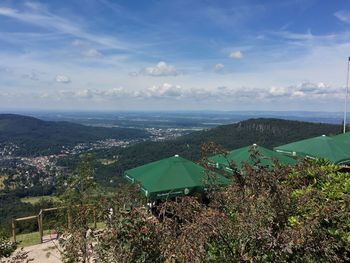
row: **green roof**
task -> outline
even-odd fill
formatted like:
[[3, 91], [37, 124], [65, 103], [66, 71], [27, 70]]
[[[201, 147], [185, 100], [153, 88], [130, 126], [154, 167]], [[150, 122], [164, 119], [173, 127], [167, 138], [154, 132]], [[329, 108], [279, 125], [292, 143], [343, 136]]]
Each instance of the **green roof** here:
[[336, 139], [324, 135], [320, 136], [295, 142], [276, 147], [274, 149], [275, 151], [286, 154], [294, 156], [306, 157], [318, 159], [319, 158], [326, 159], [336, 164], [350, 162], [350, 145], [344, 141], [340, 141], [340, 139]]
[[263, 147], [253, 144], [254, 145], [244, 147], [230, 151], [227, 156], [221, 154], [210, 157], [209, 160], [211, 163], [215, 163], [218, 168], [229, 169], [229, 163], [234, 162], [238, 170], [241, 170], [243, 165], [246, 163], [251, 165], [255, 165], [255, 161], [252, 157], [252, 151], [256, 150], [258, 153], [257, 157], [261, 165], [271, 167], [273, 166], [273, 160], [277, 160], [280, 164], [285, 165], [295, 165], [296, 161], [293, 159], [282, 154], [273, 151]]
[[350, 146], [350, 132], [346, 132], [346, 133], [339, 134], [332, 137], [334, 139], [338, 142], [343, 143], [349, 144]]
[[[205, 169], [201, 166], [191, 161], [185, 159], [176, 155], [176, 156], [160, 160], [131, 169], [124, 172], [124, 176], [131, 181], [140, 183], [141, 189], [146, 196], [152, 199], [156, 199], [165, 198], [169, 196], [174, 196], [188, 194], [192, 192], [202, 191], [205, 189], [206, 173]], [[224, 185], [229, 183], [228, 179], [218, 174], [214, 174], [215, 178], [217, 178], [217, 184]]]

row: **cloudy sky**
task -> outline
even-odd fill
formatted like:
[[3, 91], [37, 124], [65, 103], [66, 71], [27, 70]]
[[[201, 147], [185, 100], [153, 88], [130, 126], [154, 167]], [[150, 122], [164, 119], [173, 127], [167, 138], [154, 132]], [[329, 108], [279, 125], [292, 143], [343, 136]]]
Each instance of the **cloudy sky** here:
[[160, 0], [155, 1], [77, 0], [64, 1], [58, 0], [40, 1], [0, 0], [0, 109], [158, 110], [282, 110], [343, 111], [347, 63], [350, 52], [350, 2], [342, 0], [325, 1], [321, 0], [232, 1]]

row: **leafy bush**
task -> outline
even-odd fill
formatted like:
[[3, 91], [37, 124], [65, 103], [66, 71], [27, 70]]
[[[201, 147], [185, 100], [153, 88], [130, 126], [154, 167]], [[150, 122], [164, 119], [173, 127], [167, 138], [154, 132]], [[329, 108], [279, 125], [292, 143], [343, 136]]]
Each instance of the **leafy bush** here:
[[11, 241], [5, 236], [1, 234], [0, 235], [0, 259], [4, 257], [8, 257], [16, 250], [17, 246], [15, 242]]

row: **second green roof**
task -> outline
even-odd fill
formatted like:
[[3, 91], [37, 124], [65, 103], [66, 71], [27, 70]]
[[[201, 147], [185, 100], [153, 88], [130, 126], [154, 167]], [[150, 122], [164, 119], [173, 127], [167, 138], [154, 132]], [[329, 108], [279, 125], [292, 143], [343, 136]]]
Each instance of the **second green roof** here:
[[347, 133], [343, 133], [333, 136], [332, 138], [336, 140], [337, 142], [349, 144], [350, 146], [350, 132], [345, 132]]
[[258, 155], [255, 157], [260, 161], [260, 165], [264, 166], [273, 167], [273, 159], [277, 160], [280, 164], [285, 165], [295, 165], [296, 161], [293, 159], [284, 155], [268, 149], [254, 144], [253, 145], [244, 147], [230, 151], [227, 156], [221, 154], [210, 157], [209, 161], [215, 164], [217, 164], [218, 168], [229, 168], [229, 163], [234, 162], [238, 170], [241, 170], [244, 163], [251, 164], [249, 165], [254, 165], [255, 160], [252, 157], [252, 152], [257, 150]]
[[295, 142], [279, 146], [274, 148], [275, 151], [293, 156], [307, 157], [316, 159], [319, 158], [326, 159], [336, 164], [345, 163], [350, 162], [350, 145], [344, 141], [340, 141], [340, 139], [336, 139], [324, 135], [320, 136]]

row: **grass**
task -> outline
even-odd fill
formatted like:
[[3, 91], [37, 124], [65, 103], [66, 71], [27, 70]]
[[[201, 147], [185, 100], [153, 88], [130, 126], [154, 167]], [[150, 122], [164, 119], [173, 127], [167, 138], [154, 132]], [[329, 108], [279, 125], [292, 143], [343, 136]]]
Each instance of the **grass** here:
[[[96, 228], [99, 229], [101, 229], [106, 227], [106, 223], [104, 222], [97, 222], [96, 224]], [[90, 222], [89, 227], [93, 227], [93, 223], [91, 223]]]
[[[39, 232], [31, 232], [33, 233], [29, 233], [16, 235], [16, 239], [18, 243], [19, 241], [19, 247], [26, 247], [38, 244], [40, 244], [40, 237]], [[46, 235], [50, 235], [51, 231], [52, 230], [44, 230], [44, 236]]]
[[60, 201], [59, 200], [58, 197], [54, 196], [37, 196], [33, 197], [27, 197], [21, 198], [21, 201], [25, 203], [29, 203], [33, 205], [34, 205], [40, 202], [40, 200], [50, 200], [56, 202]]
[[[40, 237], [39, 232], [33, 232], [29, 233], [21, 234], [16, 235], [16, 239], [19, 244], [18, 246], [21, 247], [26, 247], [35, 245], [40, 244]], [[100, 229], [106, 227], [106, 223], [104, 222], [97, 222], [97, 229]], [[44, 236], [46, 236], [50, 235], [51, 232], [52, 234], [52, 230], [44, 230]], [[93, 227], [93, 223], [92, 223], [88, 225], [91, 227]]]
[[98, 161], [102, 164], [107, 166], [108, 165], [115, 163], [117, 160], [113, 159], [112, 160], [110, 159], [99, 159]]

